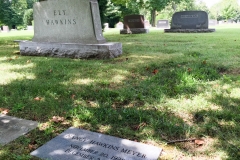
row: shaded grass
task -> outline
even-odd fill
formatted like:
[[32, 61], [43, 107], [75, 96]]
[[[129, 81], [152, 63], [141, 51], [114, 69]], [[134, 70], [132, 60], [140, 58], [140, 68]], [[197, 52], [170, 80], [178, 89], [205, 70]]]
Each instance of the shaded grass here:
[[[116, 59], [104, 60], [94, 60], [64, 59], [45, 57], [28, 57], [17, 55], [18, 47], [12, 40], [19, 39], [31, 39], [32, 33], [26, 33], [15, 32], [19, 35], [11, 34], [0, 34], [0, 72], [1, 76], [0, 85], [0, 108], [6, 108], [10, 110], [9, 115], [40, 122], [39, 127], [25, 136], [23, 136], [0, 149], [0, 159], [37, 159], [28, 155], [34, 148], [39, 147], [69, 127], [73, 126], [162, 147], [166, 153], [161, 159], [186, 159], [190, 158], [201, 159], [239, 159], [239, 131], [240, 96], [239, 57], [240, 40], [238, 36], [240, 32], [239, 28], [218, 27], [216, 33], [202, 34], [165, 34], [160, 30], [152, 29], [149, 34], [131, 35], [120, 35], [116, 29], [105, 33], [106, 40], [122, 42], [123, 46], [123, 55]], [[171, 145], [165, 145], [168, 141], [189, 138], [202, 138], [206, 142], [202, 147], [189, 142]], [[52, 120], [53, 116], [65, 117], [65, 121], [57, 123]]]

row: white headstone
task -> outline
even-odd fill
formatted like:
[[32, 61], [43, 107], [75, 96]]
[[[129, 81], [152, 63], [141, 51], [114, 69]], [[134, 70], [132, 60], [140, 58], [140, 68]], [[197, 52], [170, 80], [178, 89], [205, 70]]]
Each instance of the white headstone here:
[[20, 55], [47, 56], [64, 57], [77, 58], [113, 58], [119, 56], [122, 52], [122, 47], [121, 43], [107, 43], [103, 36], [101, 23], [99, 9], [97, 0], [48, 0], [46, 1], [36, 2], [33, 7], [34, 13], [34, 36], [31, 42], [25, 41], [20, 43]]

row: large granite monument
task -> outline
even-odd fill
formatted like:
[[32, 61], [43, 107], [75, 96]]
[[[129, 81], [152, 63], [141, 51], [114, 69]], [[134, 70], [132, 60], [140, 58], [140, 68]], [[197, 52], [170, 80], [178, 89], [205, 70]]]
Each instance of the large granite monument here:
[[99, 9], [97, 0], [48, 0], [46, 1], [36, 2], [33, 7], [34, 11], [34, 36], [32, 41], [20, 41], [20, 55], [39, 56], [68, 57], [73, 58], [113, 58], [119, 56], [122, 52], [122, 44], [117, 42], [107, 42], [103, 36], [100, 17], [99, 13]]
[[172, 19], [171, 27], [170, 29], [166, 29], [163, 31], [168, 32], [187, 32], [185, 33], [191, 32], [195, 32], [199, 33], [204, 32], [213, 32], [216, 30], [214, 29], [209, 29], [208, 26], [208, 14], [204, 11], [181, 11], [183, 12], [178, 12], [174, 13]]
[[145, 27], [145, 22], [144, 17], [143, 15], [128, 15], [124, 17], [124, 29], [120, 30], [120, 34], [131, 34], [148, 33], [149, 31], [150, 30]]

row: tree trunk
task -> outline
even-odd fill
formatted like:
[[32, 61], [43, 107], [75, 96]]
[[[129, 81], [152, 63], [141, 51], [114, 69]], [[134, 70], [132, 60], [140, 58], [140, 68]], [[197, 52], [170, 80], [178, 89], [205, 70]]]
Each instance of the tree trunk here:
[[151, 12], [151, 23], [152, 27], [155, 27], [156, 25], [156, 9], [153, 9]]

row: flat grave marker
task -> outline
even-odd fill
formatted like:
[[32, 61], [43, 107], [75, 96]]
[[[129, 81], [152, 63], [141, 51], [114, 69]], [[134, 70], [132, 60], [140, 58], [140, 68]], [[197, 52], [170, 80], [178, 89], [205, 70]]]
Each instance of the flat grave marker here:
[[32, 130], [36, 128], [38, 124], [38, 123], [34, 121], [26, 120], [18, 118], [5, 115], [1, 114], [0, 115], [0, 144], [3, 145], [4, 145], [27, 133]]
[[58, 136], [48, 142], [47, 143], [31, 153], [31, 155], [44, 159], [55, 160], [64, 160], [68, 159], [75, 160], [157, 160], [161, 153], [163, 149], [157, 147], [148, 145], [141, 143], [135, 142], [128, 140], [106, 135], [98, 133], [71, 127]]

